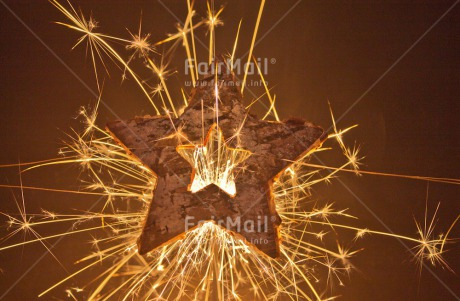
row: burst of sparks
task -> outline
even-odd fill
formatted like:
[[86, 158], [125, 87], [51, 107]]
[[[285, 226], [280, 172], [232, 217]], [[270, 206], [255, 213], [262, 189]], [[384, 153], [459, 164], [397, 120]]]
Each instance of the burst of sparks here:
[[183, 145], [177, 148], [178, 153], [180, 154], [193, 166], [194, 170], [192, 183], [189, 189], [193, 193], [201, 190], [211, 184], [214, 184], [231, 196], [236, 195], [236, 190], [235, 179], [237, 174], [236, 169], [238, 165], [248, 158], [252, 152], [240, 149], [232, 149], [227, 146], [222, 132], [216, 124], [211, 127], [202, 146], [190, 145]]
[[[105, 202], [99, 210], [75, 214], [61, 214], [45, 210], [38, 214], [26, 214], [24, 197], [17, 201], [19, 214], [2, 213], [7, 219], [6, 224], [10, 232], [1, 243], [21, 233], [32, 233], [34, 238], [0, 247], [0, 251], [40, 242], [46, 247], [46, 242], [57, 237], [70, 236], [80, 233], [89, 233], [93, 236], [89, 242], [88, 254], [77, 262], [80, 266], [70, 275], [46, 289], [40, 296], [62, 287], [69, 298], [79, 300], [84, 292], [88, 294], [84, 300], [110, 300], [115, 297], [122, 300], [246, 300], [250, 298], [260, 300], [333, 300], [320, 287], [322, 282], [327, 287], [336, 282], [343, 286], [342, 277], [352, 270], [351, 258], [359, 251], [324, 241], [327, 236], [336, 235], [339, 230], [355, 232], [355, 240], [371, 234], [402, 239], [414, 244], [416, 258], [421, 264], [426, 262], [448, 266], [442, 257], [450, 233], [458, 218], [444, 235], [434, 236], [436, 210], [432, 220], [417, 225], [419, 238], [415, 238], [353, 226], [340, 220], [355, 219], [345, 210], [336, 210], [332, 203], [318, 206], [309, 199], [312, 186], [329, 181], [338, 173], [343, 171], [391, 176], [395, 175], [359, 171], [360, 160], [359, 147], [347, 147], [342, 136], [352, 128], [338, 130], [331, 110], [334, 134], [329, 135], [330, 141], [336, 141], [347, 162], [338, 168], [311, 164], [306, 157], [294, 162], [274, 183], [274, 197], [277, 211], [281, 218], [280, 236], [282, 240], [279, 260], [271, 259], [258, 251], [237, 234], [226, 230], [212, 222], [206, 222], [188, 232], [182, 238], [142, 256], [138, 254], [136, 244], [155, 184], [155, 175], [117, 145], [108, 132], [97, 125], [98, 102], [92, 110], [81, 108], [80, 115], [85, 127], [83, 132], [70, 134], [67, 146], [60, 151], [62, 158], [19, 164], [29, 169], [66, 164], [79, 164], [88, 178], [85, 191], [50, 189], [19, 185], [20, 189], [38, 189], [61, 192], [105, 196]], [[108, 57], [133, 78], [150, 102], [156, 113], [160, 114], [153, 97], [158, 96], [167, 116], [179, 114], [168, 90], [166, 64], [156, 64], [154, 46], [181, 41], [188, 59], [196, 63], [195, 30], [204, 24], [208, 26], [209, 42], [209, 64], [215, 59], [215, 28], [223, 23], [219, 18], [223, 8], [215, 12], [213, 3], [208, 4], [207, 18], [194, 24], [193, 2], [187, 1], [188, 15], [183, 27], [178, 27], [178, 32], [157, 43], [149, 42], [150, 34], [142, 34], [140, 23], [137, 35], [130, 32], [131, 39], [124, 39], [95, 32], [98, 23], [92, 18], [87, 19], [69, 4], [68, 8], [53, 0], [53, 4], [68, 18], [69, 23], [60, 23], [82, 34], [75, 46], [86, 40], [99, 87], [97, 66], [99, 61], [105, 69], [104, 56]], [[231, 187], [232, 178], [226, 177], [222, 186], [219, 179], [243, 160], [248, 153], [221, 170], [210, 168], [206, 162], [200, 170], [204, 182], [217, 184], [230, 194], [235, 194]], [[144, 60], [159, 80], [152, 93], [147, 92], [147, 86], [128, 65], [136, 56]], [[206, 152], [204, 146], [190, 157], [193, 163], [204, 158], [210, 162], [223, 159], [214, 155], [223, 149], [219, 146]], [[98, 275], [82, 288], [69, 286], [70, 280], [98, 268]], [[264, 118], [272, 116], [279, 122], [274, 100], [260, 70], [258, 70], [270, 105]], [[48, 225], [71, 226], [69, 231], [40, 237], [38, 228]], [[265, 1], [262, 0], [249, 51], [248, 63], [251, 59]], [[133, 52], [126, 62], [110, 42], [125, 43], [125, 48]], [[417, 179], [460, 184], [458, 179], [411, 177]], [[220, 132], [216, 129], [211, 140], [224, 145]], [[175, 128], [174, 136], [181, 141], [188, 140], [179, 128]], [[326, 279], [319, 278], [317, 270], [322, 268], [328, 274]], [[194, 85], [198, 77], [196, 64], [191, 74]], [[231, 57], [233, 63], [241, 21]], [[326, 177], [319, 174], [322, 169], [332, 170]], [[218, 110], [218, 86], [216, 85], [216, 115]], [[247, 72], [246, 68], [241, 90], [245, 88]], [[238, 139], [241, 129], [235, 129], [234, 139]], [[16, 187], [9, 184], [0, 187]]]

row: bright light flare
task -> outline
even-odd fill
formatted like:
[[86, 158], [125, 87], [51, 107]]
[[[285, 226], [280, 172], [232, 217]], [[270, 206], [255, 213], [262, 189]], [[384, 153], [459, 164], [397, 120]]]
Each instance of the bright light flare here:
[[235, 180], [237, 173], [237, 167], [251, 155], [251, 152], [241, 149], [234, 149], [227, 146], [222, 132], [218, 126], [215, 124], [210, 128], [203, 145], [189, 145], [179, 146], [177, 150], [193, 167], [192, 183], [188, 189], [193, 193], [198, 192], [209, 185], [214, 184], [231, 196], [236, 195], [236, 189]]

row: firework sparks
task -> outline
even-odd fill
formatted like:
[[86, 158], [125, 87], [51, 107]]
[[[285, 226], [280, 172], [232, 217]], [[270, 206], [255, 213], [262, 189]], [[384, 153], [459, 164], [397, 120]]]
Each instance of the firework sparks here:
[[[448, 266], [442, 256], [446, 245], [451, 240], [448, 236], [460, 217], [456, 219], [444, 235], [435, 236], [435, 217], [438, 208], [430, 221], [426, 215], [423, 225], [417, 223], [419, 237], [415, 238], [352, 226], [347, 220], [354, 219], [346, 210], [335, 209], [333, 204], [313, 205], [309, 198], [311, 189], [316, 184], [329, 181], [340, 172], [386, 176], [398, 176], [360, 170], [359, 147], [348, 148], [342, 136], [354, 127], [343, 130], [337, 128], [331, 108], [334, 134], [329, 135], [329, 141], [336, 141], [345, 161], [341, 167], [333, 167], [311, 164], [308, 156], [290, 162], [291, 166], [282, 173], [274, 184], [273, 192], [276, 209], [282, 221], [280, 229], [280, 258], [274, 259], [263, 254], [238, 234], [223, 228], [211, 221], [204, 222], [186, 233], [183, 237], [153, 250], [144, 256], [139, 255], [137, 244], [157, 179], [152, 171], [136, 160], [114, 141], [109, 132], [96, 124], [99, 101], [92, 110], [81, 108], [80, 115], [85, 127], [83, 133], [70, 135], [68, 145], [60, 151], [62, 158], [19, 164], [30, 169], [67, 164], [78, 164], [90, 178], [86, 191], [48, 189], [52, 191], [105, 196], [105, 203], [99, 211], [72, 215], [64, 215], [44, 210], [38, 214], [27, 214], [23, 195], [17, 203], [18, 214], [2, 213], [7, 219], [8, 234], [2, 242], [22, 233], [32, 233], [35, 238], [1, 247], [0, 251], [36, 243], [46, 244], [49, 239], [83, 233], [108, 232], [108, 237], [93, 236], [88, 254], [77, 262], [83, 266], [43, 291], [40, 296], [51, 294], [54, 289], [63, 289], [70, 299], [79, 300], [84, 292], [87, 300], [231, 300], [246, 300], [250, 298], [258, 300], [332, 300], [331, 293], [320, 287], [319, 282], [330, 286], [335, 282], [343, 284], [342, 277], [352, 270], [351, 258], [359, 251], [339, 245], [329, 246], [322, 239], [331, 232], [352, 231], [356, 240], [368, 235], [380, 235], [404, 240], [413, 244], [416, 259], [421, 265], [425, 262], [435, 265]], [[67, 7], [53, 0], [53, 4], [68, 18], [69, 23], [58, 23], [83, 34], [74, 47], [86, 41], [100, 90], [98, 70], [99, 63], [106, 71], [105, 55], [122, 68], [124, 73], [132, 77], [152, 105], [156, 114], [160, 114], [156, 96], [170, 119], [181, 115], [169, 92], [166, 80], [168, 74], [166, 65], [155, 63], [155, 46], [181, 41], [189, 60], [196, 62], [195, 29], [207, 24], [209, 36], [209, 65], [215, 61], [215, 28], [223, 23], [219, 18], [224, 8], [215, 11], [213, 2], [208, 3], [207, 18], [194, 23], [193, 2], [187, 1], [188, 15], [183, 26], [178, 29], [178, 33], [156, 43], [149, 42], [150, 34], [142, 32], [141, 22], [137, 34], [130, 33], [131, 39], [119, 38], [96, 32], [98, 23], [92, 17], [87, 19], [71, 6]], [[232, 169], [250, 156], [247, 150], [226, 158], [225, 142], [217, 125], [211, 129], [202, 146], [194, 146], [191, 152], [180, 147], [179, 152], [197, 169], [191, 190], [196, 192], [212, 182], [231, 195], [236, 194]], [[130, 66], [130, 62], [137, 58], [143, 59], [160, 81], [152, 91]], [[270, 105], [263, 119], [272, 115], [277, 123], [280, 119], [275, 106], [276, 96], [272, 96], [259, 68], [266, 95]], [[69, 280], [97, 269], [99, 274], [89, 283], [82, 287], [70, 287]], [[70, 225], [72, 230], [48, 236], [39, 236], [39, 228], [47, 225]], [[265, 1], [262, 0], [249, 50], [248, 63], [251, 59]], [[111, 46], [110, 41], [122, 43], [131, 54], [127, 61]], [[404, 178], [460, 184], [460, 180], [411, 176], [399, 176]], [[189, 140], [179, 126], [171, 135], [179, 141]], [[327, 272], [327, 279], [319, 279], [314, 267], [319, 266]], [[198, 80], [197, 65], [190, 72], [194, 86]], [[214, 110], [218, 117], [219, 87], [215, 84], [216, 104]], [[240, 140], [242, 124], [230, 139]], [[241, 22], [240, 22], [231, 58], [233, 63]], [[246, 66], [241, 91], [245, 89], [248, 70]], [[319, 174], [324, 168], [332, 171], [326, 177]], [[18, 188], [47, 190], [47, 188], [22, 186]], [[115, 182], [116, 175], [123, 176], [125, 180]]]

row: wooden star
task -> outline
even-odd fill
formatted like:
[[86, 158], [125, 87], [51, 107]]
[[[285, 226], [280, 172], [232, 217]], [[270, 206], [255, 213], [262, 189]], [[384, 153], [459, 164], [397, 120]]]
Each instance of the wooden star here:
[[[187, 225], [195, 226], [200, 221], [214, 221], [234, 234], [245, 239], [259, 250], [275, 259], [279, 254], [279, 229], [281, 220], [276, 211], [272, 190], [274, 181], [291, 163], [321, 145], [327, 136], [321, 128], [299, 119], [290, 119], [283, 122], [275, 122], [260, 120], [255, 116], [248, 113], [243, 104], [238, 82], [232, 73], [224, 71], [217, 75], [211, 75], [197, 82], [197, 86], [193, 89], [188, 105], [178, 118], [172, 118], [168, 116], [142, 117], [124, 121], [112, 121], [106, 126], [115, 139], [143, 164], [154, 172], [157, 178], [153, 197], [138, 244], [140, 254], [144, 254], [173, 240], [180, 239], [185, 234]], [[193, 190], [193, 177], [196, 166], [189, 153], [183, 151], [184, 145], [191, 144], [198, 148], [210, 140], [204, 141], [204, 134], [217, 125], [226, 140], [224, 144], [230, 148], [244, 150], [251, 154], [232, 166], [235, 194], [231, 189], [226, 191], [215, 178], [205, 181], [206, 185], [197, 190]], [[216, 101], [216, 83], [219, 96]], [[235, 168], [244, 171], [235, 173]]]

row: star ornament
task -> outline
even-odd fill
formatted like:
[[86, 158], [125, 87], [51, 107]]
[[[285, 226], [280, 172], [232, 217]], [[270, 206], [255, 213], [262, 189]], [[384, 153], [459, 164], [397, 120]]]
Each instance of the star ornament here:
[[[198, 81], [192, 92], [186, 108], [178, 118], [167, 116], [144, 116], [125, 121], [113, 121], [106, 125], [115, 140], [156, 175], [154, 195], [145, 219], [142, 232], [138, 240], [138, 250], [140, 254], [145, 254], [163, 245], [182, 238], [186, 232], [204, 221], [213, 221], [264, 254], [274, 258], [279, 257], [279, 227], [282, 227], [281, 219], [277, 213], [273, 195], [273, 181], [294, 161], [320, 146], [327, 136], [322, 129], [301, 119], [289, 119], [283, 122], [273, 122], [261, 120], [248, 112], [243, 104], [239, 84], [233, 74], [222, 68]], [[176, 129], [180, 129], [180, 135], [176, 135]], [[204, 140], [203, 135], [206, 130], [208, 134]], [[243, 225], [255, 225], [250, 228]]]
[[232, 197], [236, 196], [235, 174], [234, 169], [251, 155], [250, 151], [239, 149], [234, 149], [227, 146], [222, 132], [217, 124], [213, 124], [207, 135], [203, 145], [199, 146], [191, 145], [177, 146], [177, 152], [192, 165], [193, 169], [192, 178], [192, 182], [189, 186], [189, 191], [195, 193], [212, 184], [215, 185]]

